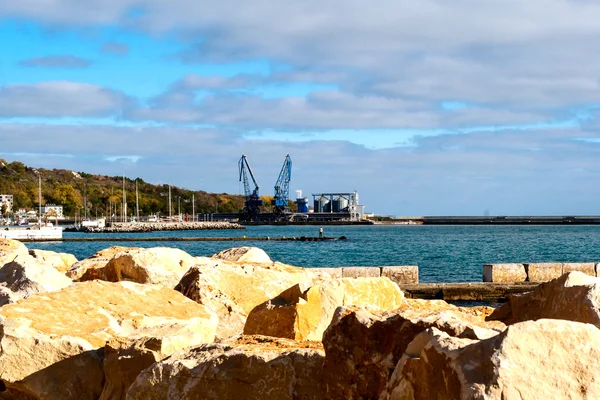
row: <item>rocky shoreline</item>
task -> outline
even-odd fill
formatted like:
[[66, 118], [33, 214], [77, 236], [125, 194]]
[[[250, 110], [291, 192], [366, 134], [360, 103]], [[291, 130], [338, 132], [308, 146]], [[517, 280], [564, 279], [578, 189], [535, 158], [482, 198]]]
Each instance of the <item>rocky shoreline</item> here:
[[65, 229], [65, 231], [73, 231], [95, 233], [135, 233], [142, 232], [165, 231], [196, 230], [214, 230], [237, 229], [245, 229], [245, 227], [237, 223], [217, 221], [211, 222], [171, 222], [167, 223], [155, 222], [136, 222], [122, 223], [124, 222], [111, 223], [110, 226], [102, 227], [83, 227], [76, 229]]
[[113, 246], [81, 261], [69, 254], [27, 249], [22, 242], [0, 239], [0, 399], [89, 400], [127, 399], [132, 400], [213, 398], [220, 399], [478, 399], [600, 398], [600, 386], [594, 382], [600, 363], [600, 279], [575, 270], [518, 295], [511, 295], [501, 307], [456, 307], [443, 300], [409, 299], [396, 283], [415, 279], [416, 267], [347, 268], [302, 268], [272, 261], [262, 249], [248, 247], [228, 249], [209, 257], [194, 257], [181, 250], [167, 247], [143, 248]]

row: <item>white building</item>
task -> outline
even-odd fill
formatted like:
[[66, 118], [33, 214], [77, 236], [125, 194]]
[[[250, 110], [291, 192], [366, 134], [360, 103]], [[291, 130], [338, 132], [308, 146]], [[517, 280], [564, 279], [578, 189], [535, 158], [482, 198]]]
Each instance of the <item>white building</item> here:
[[13, 195], [9, 195], [1, 194], [0, 197], [0, 207], [4, 205], [6, 205], [7, 208], [6, 209], [7, 212], [12, 212], [13, 206]]
[[52, 204], [47, 204], [41, 208], [41, 210], [42, 214], [46, 214], [46, 215], [52, 211], [52, 216], [56, 216], [59, 219], [64, 219], [63, 208], [63, 206], [56, 205]]

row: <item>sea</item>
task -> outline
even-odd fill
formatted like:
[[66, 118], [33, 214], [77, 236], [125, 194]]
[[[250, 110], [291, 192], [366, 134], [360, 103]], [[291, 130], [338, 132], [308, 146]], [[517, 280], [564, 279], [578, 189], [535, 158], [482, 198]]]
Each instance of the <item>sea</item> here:
[[[136, 238], [155, 237], [163, 238], [170, 237], [253, 237], [270, 238], [312, 236], [317, 238], [320, 226], [249, 226], [244, 230], [183, 231], [115, 234], [64, 233], [64, 238], [75, 237], [106, 238], [100, 242], [49, 242], [27, 243], [28, 248], [70, 253], [81, 259], [89, 257], [97, 251], [115, 245], [131, 247], [152, 247], [161, 246], [179, 248], [194, 256], [210, 256], [222, 250], [233, 247], [254, 246], [264, 249], [272, 260], [303, 267], [380, 266], [415, 265], [419, 267], [419, 279], [421, 283], [464, 282], [482, 282], [483, 264], [494, 263], [558, 262], [600, 262], [600, 225], [504, 226], [479, 225], [475, 226], [391, 225], [351, 226], [329, 226], [323, 226], [324, 236], [337, 238], [345, 235], [347, 240], [312, 242], [288, 241], [142, 241]], [[114, 241], [117, 236], [135, 239], [127, 242]]]

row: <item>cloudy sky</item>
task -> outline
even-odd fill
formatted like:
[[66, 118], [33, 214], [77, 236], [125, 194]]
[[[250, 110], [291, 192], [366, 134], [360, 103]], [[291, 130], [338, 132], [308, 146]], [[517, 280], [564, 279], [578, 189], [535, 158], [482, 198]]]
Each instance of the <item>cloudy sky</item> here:
[[58, 168], [135, 178], [213, 192], [241, 193], [236, 164], [242, 153], [246, 154], [265, 196], [271, 194], [286, 153], [293, 159], [292, 190], [301, 189], [305, 192], [358, 190], [367, 212], [398, 215], [482, 215], [487, 209], [491, 215], [600, 215], [600, 53], [600, 3], [589, 0], [463, 0], [293, 1], [85, 0], [0, 0], [0, 157], [36, 167]]

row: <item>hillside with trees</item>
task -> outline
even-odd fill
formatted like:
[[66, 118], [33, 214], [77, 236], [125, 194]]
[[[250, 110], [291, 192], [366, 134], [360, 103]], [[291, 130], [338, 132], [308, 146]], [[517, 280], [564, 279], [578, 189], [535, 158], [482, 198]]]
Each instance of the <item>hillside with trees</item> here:
[[[0, 194], [12, 194], [14, 202], [13, 210], [21, 208], [36, 209], [38, 205], [38, 182], [40, 175], [42, 182], [42, 205], [50, 204], [63, 205], [64, 216], [74, 216], [77, 212], [81, 213], [86, 199], [88, 216], [92, 217], [112, 214], [121, 215], [124, 193], [126, 199], [128, 214], [133, 215], [136, 209], [136, 180], [138, 189], [140, 215], [159, 214], [163, 216], [169, 215], [168, 205], [169, 201], [169, 185], [156, 185], [148, 183], [140, 178], [133, 179], [125, 177], [125, 194], [123, 190], [123, 177], [117, 175], [113, 177], [59, 169], [52, 170], [31, 168], [18, 161], [9, 163], [0, 158]], [[240, 211], [244, 205], [244, 198], [240, 195], [206, 193], [202, 191], [193, 191], [171, 185], [171, 215], [176, 215], [181, 207], [181, 214], [192, 214], [192, 197], [194, 200], [196, 213], [228, 213]]]

